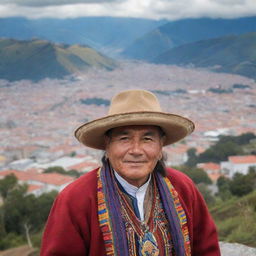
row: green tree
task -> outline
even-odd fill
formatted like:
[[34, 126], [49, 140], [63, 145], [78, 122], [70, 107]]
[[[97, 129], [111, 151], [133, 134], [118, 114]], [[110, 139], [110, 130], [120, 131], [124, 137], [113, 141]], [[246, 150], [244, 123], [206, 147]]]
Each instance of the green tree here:
[[191, 168], [187, 166], [184, 165], [176, 168], [181, 171], [187, 175], [193, 180], [195, 184], [203, 183], [207, 184], [211, 184], [212, 182], [205, 171], [203, 169], [199, 168]]
[[218, 196], [224, 201], [230, 199], [232, 196], [230, 189], [230, 184], [231, 180], [223, 176], [222, 176], [218, 178], [217, 182], [218, 192]]
[[[16, 188], [18, 184], [18, 180], [15, 175], [11, 174], [6, 176], [1, 180], [0, 181], [0, 194], [3, 201], [3, 205], [4, 203], [5, 205], [6, 199], [10, 193], [12, 191]], [[5, 220], [5, 210], [3, 206], [1, 206], [0, 211], [0, 238], [2, 238], [6, 235]]]
[[53, 167], [49, 167], [43, 171], [45, 172], [43, 173], [55, 173], [66, 174], [66, 171], [63, 167], [59, 166], [55, 166]]
[[57, 173], [70, 176], [77, 178], [81, 176], [81, 173], [76, 170], [72, 169], [73, 170], [66, 171], [63, 167], [57, 166], [53, 166], [55, 167], [50, 167], [44, 170], [44, 173]]
[[201, 183], [197, 185], [197, 187], [201, 193], [204, 198], [204, 199], [208, 206], [212, 206], [215, 204], [215, 200], [216, 201], [214, 196], [213, 196], [211, 192], [208, 188], [206, 184], [202, 183]]
[[8, 195], [8, 193], [14, 189], [17, 185], [18, 184], [18, 180], [16, 176], [13, 174], [11, 174], [6, 176], [1, 180], [0, 181], [0, 194], [3, 200], [5, 200]]
[[189, 148], [187, 152], [188, 158], [187, 162], [184, 164], [191, 167], [197, 166], [196, 165], [198, 162], [198, 158], [196, 152], [197, 152], [196, 148]]
[[16, 234], [17, 237], [21, 236], [26, 238], [28, 245], [32, 247], [32, 242], [31, 235], [35, 232], [39, 232], [43, 227], [47, 219], [50, 209], [55, 198], [57, 194], [57, 191], [53, 191], [49, 193], [42, 194], [41, 196], [37, 197], [32, 194], [27, 194], [27, 186], [23, 185], [16, 188], [15, 190], [11, 191], [6, 199], [5, 203], [2, 207], [5, 213], [4, 218], [4, 222], [6, 234]]
[[212, 161], [213, 162], [217, 162], [224, 161], [228, 159], [228, 156], [235, 155], [242, 155], [243, 153], [242, 148], [238, 145], [235, 143], [231, 141], [227, 141], [222, 143], [217, 143], [217, 144], [211, 147], [204, 152], [199, 155], [198, 160], [200, 162], [208, 162]]
[[240, 173], [236, 173], [230, 183], [230, 190], [233, 195], [241, 197], [253, 191], [254, 187], [254, 181], [251, 176], [250, 174], [244, 175]]

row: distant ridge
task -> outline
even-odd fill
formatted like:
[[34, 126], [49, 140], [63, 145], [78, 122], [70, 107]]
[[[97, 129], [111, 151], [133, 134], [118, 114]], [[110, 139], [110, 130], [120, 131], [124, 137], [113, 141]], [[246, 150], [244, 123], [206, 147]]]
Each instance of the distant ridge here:
[[248, 18], [226, 19], [213, 19], [207, 18], [191, 19], [187, 19], [169, 22], [141, 36], [126, 48], [123, 52], [124, 57], [149, 61], [168, 50], [181, 45], [198, 41], [215, 38], [227, 35], [238, 35], [256, 31], [256, 17], [246, 17]]
[[227, 36], [214, 39], [204, 40], [176, 47], [162, 54], [153, 60], [154, 63], [182, 65], [192, 65], [196, 67], [212, 67], [217, 71], [237, 74], [246, 76], [251, 78], [256, 79], [256, 32], [253, 32], [242, 35], [234, 36]]
[[116, 63], [111, 59], [86, 46], [74, 45], [55, 44], [51, 42], [42, 40], [34, 40], [20, 41], [12, 39], [0, 39], [0, 79], [6, 79], [12, 81], [24, 79], [28, 79], [36, 81], [47, 77], [52, 78], [63, 78], [63, 77], [74, 73], [78, 73], [90, 67], [104, 68], [110, 70], [116, 66]]
[[156, 21], [156, 20], [132, 18], [110, 17], [86, 17], [62, 19], [47, 18], [35, 19], [29, 19], [18, 17], [13, 17], [9, 18], [0, 18], [0, 37], [5, 38], [11, 38], [19, 40], [29, 40], [33, 38], [37, 38], [59, 43], [87, 45], [109, 56], [114, 56], [118, 55], [119, 51], [129, 45], [137, 38], [159, 26], [165, 24], [165, 20]]

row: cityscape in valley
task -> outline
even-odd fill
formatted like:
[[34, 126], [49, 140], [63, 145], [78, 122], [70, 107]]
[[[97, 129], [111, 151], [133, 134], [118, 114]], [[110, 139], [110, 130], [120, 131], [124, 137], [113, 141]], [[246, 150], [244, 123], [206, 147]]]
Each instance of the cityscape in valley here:
[[[29, 183], [29, 192], [38, 195], [53, 190], [61, 190], [75, 178], [64, 177], [60, 174], [42, 172], [49, 167], [60, 166], [67, 170], [76, 170], [80, 173], [84, 173], [99, 166], [102, 153], [85, 147], [77, 142], [74, 136], [74, 132], [77, 127], [87, 121], [106, 115], [110, 100], [116, 93], [122, 90], [139, 88], [149, 90], [156, 94], [164, 111], [185, 116], [194, 121], [196, 127], [194, 133], [183, 141], [165, 148], [168, 166], [175, 166], [183, 164], [188, 159], [187, 150], [196, 147], [197, 153], [201, 153], [218, 140], [218, 135], [232, 135], [236, 136], [249, 132], [255, 133], [256, 129], [255, 115], [256, 103], [256, 82], [252, 79], [237, 75], [211, 72], [205, 69], [151, 64], [138, 61], [120, 61], [119, 67], [112, 71], [100, 69], [90, 69], [61, 80], [57, 79], [45, 79], [38, 82], [23, 80], [12, 82], [0, 80], [1, 99], [0, 112], [0, 179], [13, 172], [21, 183]], [[232, 177], [234, 168], [241, 164], [247, 168], [256, 165], [256, 156], [241, 157], [237, 156], [236, 159], [230, 158], [229, 163], [207, 164], [199, 165], [208, 172], [209, 177], [215, 182], [223, 172], [222, 166], [230, 168], [230, 172], [225, 174]]]

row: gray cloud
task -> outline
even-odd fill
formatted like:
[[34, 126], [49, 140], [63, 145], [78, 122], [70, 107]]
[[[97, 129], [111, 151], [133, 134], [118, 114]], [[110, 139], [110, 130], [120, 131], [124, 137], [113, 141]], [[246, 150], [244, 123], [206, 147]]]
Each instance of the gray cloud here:
[[154, 19], [164, 19], [175, 20], [185, 18], [211, 17], [214, 18], [230, 18], [250, 16], [256, 15], [256, 7], [255, 0], [0, 0], [0, 17], [23, 16], [30, 18], [41, 18], [45, 17], [66, 18], [71, 18], [87, 16], [102, 16], [125, 17], [149, 18]]
[[20, 6], [40, 7], [47, 6], [53, 6], [66, 5], [79, 4], [98, 3], [116, 2], [120, 2], [120, 0], [43, 0], [45, 1], [39, 0], [0, 0], [0, 5], [3, 4], [14, 4]]

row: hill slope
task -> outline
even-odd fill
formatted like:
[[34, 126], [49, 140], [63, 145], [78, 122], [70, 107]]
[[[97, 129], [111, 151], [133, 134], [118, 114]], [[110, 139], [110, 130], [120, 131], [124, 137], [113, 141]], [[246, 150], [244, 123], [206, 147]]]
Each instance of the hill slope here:
[[197, 67], [212, 67], [217, 66], [216, 71], [238, 74], [256, 79], [256, 32], [246, 34], [237, 36], [228, 36], [219, 38], [200, 41], [194, 43], [188, 44], [173, 48], [157, 57], [153, 62], [158, 63], [166, 64], [185, 65], [192, 64]]
[[77, 45], [72, 46], [56, 44], [46, 41], [39, 40], [21, 41], [10, 39], [0, 39], [0, 79], [6, 79], [10, 81], [24, 79], [39, 80], [46, 77], [53, 78], [61, 78], [67, 75], [81, 71], [89, 67], [96, 67], [109, 69], [113, 69], [116, 65], [114, 61], [100, 54], [91, 48]]
[[255, 223], [256, 215], [256, 211], [255, 207], [256, 203], [256, 191], [255, 191], [241, 198], [237, 199], [234, 198], [228, 201], [226, 201], [210, 210], [218, 229], [219, 235], [220, 240], [224, 240], [230, 242], [235, 242], [244, 244], [249, 246], [256, 247], [256, 242], [255, 238], [256, 234], [256, 221]]
[[123, 55], [130, 58], [145, 60], [150, 60], [171, 48], [196, 41], [214, 38], [229, 35], [237, 35], [256, 31], [256, 17], [249, 17], [251, 18], [228, 19], [211, 19], [207, 18], [195, 19], [188, 19], [171, 22], [163, 25], [139, 38], [132, 44], [123, 51]]

